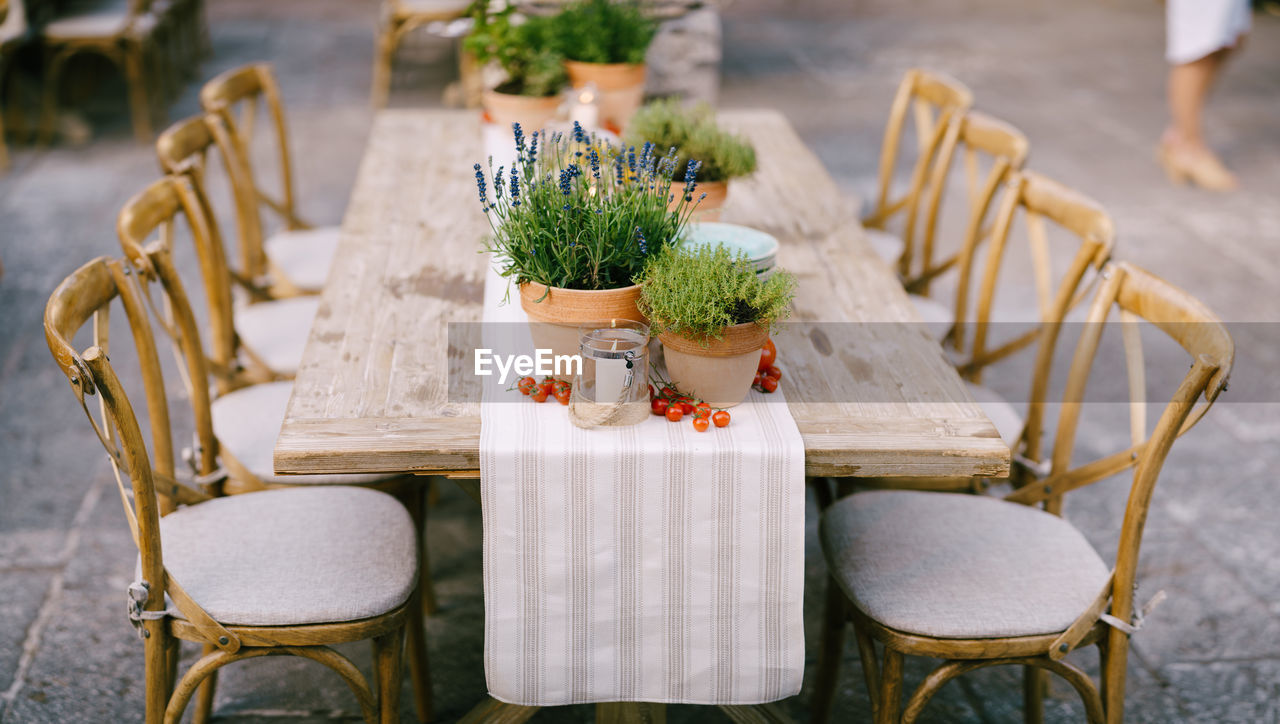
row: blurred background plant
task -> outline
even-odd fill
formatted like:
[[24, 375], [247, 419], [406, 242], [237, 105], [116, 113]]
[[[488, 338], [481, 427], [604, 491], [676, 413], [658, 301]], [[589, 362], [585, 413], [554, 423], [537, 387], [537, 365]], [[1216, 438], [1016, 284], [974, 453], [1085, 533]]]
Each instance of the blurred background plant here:
[[626, 142], [638, 146], [648, 142], [659, 148], [677, 147], [680, 153], [680, 160], [676, 168], [676, 176], [683, 178], [689, 159], [700, 161], [697, 174], [699, 181], [710, 182], [723, 181], [751, 174], [756, 169], [756, 157], [754, 149], [746, 139], [726, 131], [717, 124], [712, 106], [704, 103], [691, 107], [684, 106], [676, 99], [665, 99], [652, 102], [643, 107], [633, 116], [627, 129]]
[[592, 63], [622, 63], [637, 64], [644, 63], [646, 52], [656, 32], [655, 22], [644, 15], [637, 3], [632, 1], [616, 2], [609, 0], [581, 0], [568, 5], [559, 13], [551, 17], [553, 39], [557, 50], [568, 60]]
[[517, 95], [543, 97], [557, 94], [567, 84], [567, 75], [563, 63], [564, 58], [554, 45], [552, 18], [540, 16], [525, 16], [515, 12], [515, 6], [508, 4], [495, 11], [488, 0], [474, 0], [467, 13], [474, 21], [474, 26], [463, 42], [465, 50], [473, 54], [482, 66], [496, 61], [508, 78], [494, 89], [499, 92]]

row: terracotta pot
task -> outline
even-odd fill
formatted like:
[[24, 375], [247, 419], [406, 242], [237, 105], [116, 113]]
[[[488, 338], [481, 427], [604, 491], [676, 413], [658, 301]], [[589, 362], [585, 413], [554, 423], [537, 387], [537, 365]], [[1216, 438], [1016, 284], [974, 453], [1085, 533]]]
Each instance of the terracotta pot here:
[[543, 128], [556, 117], [561, 101], [560, 96], [538, 97], [502, 93], [492, 90], [486, 90], [482, 95], [483, 106], [494, 123], [509, 128], [512, 123], [519, 122], [527, 133]]
[[593, 82], [600, 94], [599, 104], [601, 124], [609, 124], [624, 130], [631, 117], [643, 103], [647, 68], [645, 64], [628, 64], [624, 63], [608, 64], [564, 61], [572, 87], [579, 88]]
[[[585, 323], [615, 319], [625, 319], [647, 323], [647, 319], [638, 310], [636, 303], [640, 297], [640, 287], [636, 285], [611, 290], [578, 290], [552, 287], [548, 293], [546, 285], [531, 282], [520, 285], [521, 306], [529, 317], [532, 338], [536, 349], [551, 349], [553, 355], [579, 355], [579, 327]], [[558, 375], [569, 380], [572, 375]]]
[[[699, 203], [692, 217], [693, 221], [702, 221], [711, 222], [720, 220], [721, 210], [727, 200], [729, 181], [715, 181], [713, 182], [698, 182], [692, 195], [695, 202], [703, 192], [708, 195]], [[673, 192], [678, 193], [683, 187], [683, 182], [678, 179], [672, 185]], [[678, 194], [668, 207], [672, 210], [676, 210], [680, 202]]]
[[659, 336], [664, 348], [664, 355], [669, 378], [680, 391], [706, 401], [713, 407], [729, 407], [739, 404], [748, 394], [759, 365], [760, 353], [768, 338], [768, 329], [752, 323], [728, 327], [720, 340], [709, 340], [705, 347], [698, 341], [683, 336], [666, 333]]

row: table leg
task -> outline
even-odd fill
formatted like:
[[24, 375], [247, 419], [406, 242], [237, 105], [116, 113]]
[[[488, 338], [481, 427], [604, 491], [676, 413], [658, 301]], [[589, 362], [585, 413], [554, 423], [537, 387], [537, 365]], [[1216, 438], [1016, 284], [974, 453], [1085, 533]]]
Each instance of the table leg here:
[[539, 707], [522, 706], [504, 703], [490, 697], [486, 697], [459, 720], [457, 724], [517, 724], [527, 721], [538, 711]]
[[743, 706], [733, 705], [723, 705], [719, 708], [732, 720], [738, 724], [794, 724], [794, 721], [776, 702], [756, 705]]
[[596, 704], [595, 724], [666, 724], [666, 705], [659, 703], [637, 702], [607, 702]]

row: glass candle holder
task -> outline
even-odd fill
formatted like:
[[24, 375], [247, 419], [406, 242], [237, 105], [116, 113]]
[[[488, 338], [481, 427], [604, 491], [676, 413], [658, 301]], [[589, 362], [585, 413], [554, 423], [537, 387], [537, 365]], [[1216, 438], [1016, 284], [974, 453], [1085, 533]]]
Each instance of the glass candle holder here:
[[613, 319], [584, 325], [579, 328], [579, 345], [582, 364], [574, 383], [570, 410], [573, 421], [581, 427], [632, 425], [641, 422], [649, 415], [648, 385], [649, 353], [649, 327], [642, 323], [624, 319]]

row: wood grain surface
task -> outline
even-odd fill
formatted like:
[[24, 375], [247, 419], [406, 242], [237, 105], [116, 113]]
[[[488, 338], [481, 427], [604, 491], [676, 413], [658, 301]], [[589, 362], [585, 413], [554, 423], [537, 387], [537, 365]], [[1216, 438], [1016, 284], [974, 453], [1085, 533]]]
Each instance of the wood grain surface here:
[[[389, 110], [377, 116], [343, 226], [343, 234], [274, 455], [278, 473], [435, 472], [476, 470], [479, 466], [479, 404], [448, 401], [448, 369], [464, 360], [449, 358], [448, 323], [480, 321], [485, 257], [477, 253], [488, 228], [476, 196], [472, 164], [483, 159], [478, 114], [462, 111]], [[795, 273], [799, 282], [793, 321], [824, 324], [788, 326], [778, 341], [786, 395], [806, 445], [806, 474], [816, 476], [995, 476], [1008, 474], [1009, 451], [917, 317], [897, 279], [866, 244], [853, 204], [780, 114], [772, 111], [723, 111], [721, 121], [751, 138], [757, 149], [760, 169], [750, 178], [733, 182], [722, 220], [767, 230], [782, 241], [777, 263]]]

